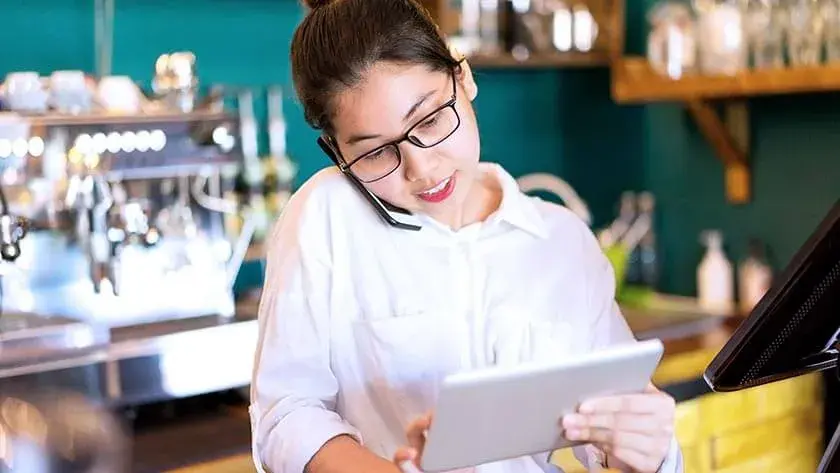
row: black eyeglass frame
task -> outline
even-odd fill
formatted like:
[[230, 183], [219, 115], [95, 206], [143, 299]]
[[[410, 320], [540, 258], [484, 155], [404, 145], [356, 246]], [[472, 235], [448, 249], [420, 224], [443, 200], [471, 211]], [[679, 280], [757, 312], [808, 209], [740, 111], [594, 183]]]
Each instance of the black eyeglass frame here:
[[[403, 157], [398, 144], [406, 141], [417, 147], [425, 149], [431, 148], [438, 145], [453, 135], [459, 129], [461, 122], [460, 115], [455, 106], [457, 103], [457, 81], [454, 70], [451, 74], [453, 92], [451, 97], [448, 101], [424, 116], [413, 124], [401, 137], [383, 144], [361, 155], [349, 162], [342, 157], [336, 164], [342, 172], [352, 174], [355, 178], [364, 183], [371, 183], [385, 178], [389, 176], [401, 166]], [[436, 114], [447, 108], [451, 108], [456, 118], [456, 125], [448, 134], [432, 144], [424, 144], [412, 138], [411, 134], [417, 127]], [[398, 158], [395, 166], [388, 172], [374, 179], [368, 180], [363, 179], [352, 171], [352, 166], [356, 163], [389, 146], [394, 146]], [[331, 144], [334, 151], [341, 157], [336, 141], [332, 140]]]

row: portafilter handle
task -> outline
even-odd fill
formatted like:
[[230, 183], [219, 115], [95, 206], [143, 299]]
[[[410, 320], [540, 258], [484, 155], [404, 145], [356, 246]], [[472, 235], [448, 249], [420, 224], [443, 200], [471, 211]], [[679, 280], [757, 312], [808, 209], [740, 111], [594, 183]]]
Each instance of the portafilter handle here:
[[114, 415], [80, 395], [64, 392], [50, 392], [40, 387], [19, 393], [0, 393], [0, 473], [128, 473], [128, 446], [126, 432]]

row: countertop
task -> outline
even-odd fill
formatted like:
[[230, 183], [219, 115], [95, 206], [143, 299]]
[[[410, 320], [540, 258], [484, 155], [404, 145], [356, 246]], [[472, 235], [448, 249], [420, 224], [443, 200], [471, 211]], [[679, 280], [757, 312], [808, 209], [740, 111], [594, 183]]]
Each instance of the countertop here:
[[660, 338], [665, 346], [665, 354], [654, 376], [654, 383], [675, 398], [678, 402], [688, 400], [712, 392], [703, 376], [706, 367], [712, 359], [729, 338], [742, 319], [738, 317], [710, 314], [701, 310], [697, 305], [695, 299], [663, 295], [656, 295], [648, 307], [622, 307], [622, 311], [631, 329], [638, 339]]

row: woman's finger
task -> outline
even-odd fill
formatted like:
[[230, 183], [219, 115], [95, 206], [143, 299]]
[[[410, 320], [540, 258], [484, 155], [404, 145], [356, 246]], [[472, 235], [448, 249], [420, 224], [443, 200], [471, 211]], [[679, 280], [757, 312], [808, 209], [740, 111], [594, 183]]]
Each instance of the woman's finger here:
[[432, 415], [430, 413], [419, 417], [412, 421], [406, 428], [406, 434], [408, 446], [403, 448], [398, 449], [394, 456], [394, 461], [405, 473], [409, 465], [414, 468], [415, 471], [419, 471], [419, 467], [426, 439], [426, 433], [430, 426], [432, 421]]
[[673, 423], [668, 421], [665, 415], [655, 414], [598, 413], [593, 414], [571, 414], [563, 417], [561, 424], [564, 429], [572, 429], [595, 428], [653, 434], [671, 435], [673, 431]]
[[396, 464], [400, 464], [407, 461], [412, 461], [417, 457], [417, 452], [414, 448], [410, 447], [399, 447], [395, 453], [393, 459]]
[[588, 442], [606, 446], [610, 452], [618, 448], [635, 450], [645, 453], [655, 453], [660, 439], [641, 433], [635, 432], [617, 431], [608, 429], [592, 428], [585, 428], [581, 429], [566, 430], [566, 437], [570, 440]]
[[660, 455], [654, 455], [646, 454], [637, 450], [620, 447], [614, 447], [609, 454], [633, 469], [635, 471], [645, 473], [653, 473], [658, 471], [663, 461], [664, 456]]
[[598, 413], [633, 413], [640, 414], [667, 411], [673, 411], [674, 401], [670, 396], [662, 393], [642, 393], [638, 394], [633, 394], [612, 396], [608, 396], [586, 400], [579, 407], [578, 411], [585, 414]]
[[408, 447], [400, 447], [394, 454], [393, 462], [400, 468], [403, 473], [412, 473], [419, 472], [418, 460], [418, 453], [414, 448]]
[[432, 414], [427, 414], [417, 418], [409, 424], [406, 430], [407, 439], [410, 447], [414, 448], [421, 454], [425, 444], [426, 432], [429, 428], [431, 424], [432, 418]]

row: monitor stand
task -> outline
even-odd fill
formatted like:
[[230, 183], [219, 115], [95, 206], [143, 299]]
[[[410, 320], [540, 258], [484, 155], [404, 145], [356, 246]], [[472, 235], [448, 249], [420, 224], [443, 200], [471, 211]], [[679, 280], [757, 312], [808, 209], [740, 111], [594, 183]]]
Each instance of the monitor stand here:
[[817, 473], [840, 473], [840, 455], [838, 455], [838, 447], [840, 447], [840, 425], [838, 425], [822, 458], [817, 469]]
[[[838, 424], [824, 453], [817, 469], [817, 473], [840, 473], [840, 424]], [[840, 380], [840, 350], [840, 342], [835, 341], [834, 346], [834, 353], [837, 363], [834, 369], [835, 376]], [[832, 400], [827, 399], [823, 402], [831, 402]]]

